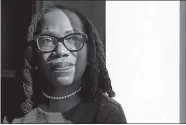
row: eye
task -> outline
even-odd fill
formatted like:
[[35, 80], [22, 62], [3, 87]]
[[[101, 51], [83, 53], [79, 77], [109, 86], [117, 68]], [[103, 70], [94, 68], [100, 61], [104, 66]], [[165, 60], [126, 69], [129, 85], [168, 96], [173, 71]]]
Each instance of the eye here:
[[71, 41], [75, 41], [77, 39], [73, 36], [70, 36], [66, 38], [66, 40]]
[[50, 38], [45, 38], [44, 41], [46, 43], [52, 42], [54, 41]]
[[74, 36], [70, 36], [65, 39], [68, 41], [72, 41], [77, 42], [82, 41], [82, 35], [72, 35]]
[[44, 44], [55, 44], [55, 40], [52, 38], [48, 36], [43, 36], [39, 38], [39, 42], [42, 42]]

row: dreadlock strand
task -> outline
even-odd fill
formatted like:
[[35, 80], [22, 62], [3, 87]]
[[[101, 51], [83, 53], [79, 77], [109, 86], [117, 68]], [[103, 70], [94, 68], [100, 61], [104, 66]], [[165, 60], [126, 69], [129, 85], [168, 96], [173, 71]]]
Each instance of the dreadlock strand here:
[[33, 94], [33, 89], [32, 78], [31, 71], [32, 73], [31, 64], [32, 52], [32, 48], [29, 46], [26, 50], [25, 52], [24, 59], [23, 75], [23, 80], [22, 82], [26, 100], [21, 104], [21, 107], [23, 111], [24, 114], [25, 112], [25, 114], [32, 110], [33, 101], [32, 103], [31, 98]]
[[115, 96], [115, 92], [112, 89], [111, 82], [109, 77], [107, 67], [106, 69], [106, 64], [104, 50], [103, 43], [99, 37], [95, 27], [93, 25], [89, 19], [87, 19], [89, 23], [92, 30], [93, 34], [95, 38], [94, 37], [96, 44], [97, 52], [96, 52], [98, 64], [99, 65], [100, 75], [99, 73], [100, 77], [101, 80], [99, 81], [102, 83], [99, 83], [104, 85], [102, 86], [101, 86], [104, 92], [105, 92], [110, 96], [108, 97], [113, 97]]

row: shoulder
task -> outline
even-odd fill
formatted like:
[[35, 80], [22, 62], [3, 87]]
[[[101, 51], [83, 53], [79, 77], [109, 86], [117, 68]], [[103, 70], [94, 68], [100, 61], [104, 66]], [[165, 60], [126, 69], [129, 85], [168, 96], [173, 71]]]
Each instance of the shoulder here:
[[109, 123], [107, 124], [114, 123], [127, 123], [127, 122], [122, 106], [115, 100], [102, 93], [101, 95], [100, 106], [97, 119], [97, 122], [104, 123]]
[[30, 111], [30, 112], [26, 114], [22, 117], [16, 117], [13, 119], [11, 120], [13, 121], [8, 121], [8, 117], [6, 115], [3, 119], [3, 123], [8, 123], [9, 124], [16, 123], [14, 124], [27, 123], [34, 123], [34, 122], [36, 118], [36, 116], [35, 118], [38, 109], [36, 108]]
[[7, 117], [6, 115], [3, 119], [2, 123], [4, 124], [8, 124], [13, 123], [17, 124], [21, 123], [21, 119], [23, 118], [15, 118], [11, 121], [13, 122], [8, 122]]

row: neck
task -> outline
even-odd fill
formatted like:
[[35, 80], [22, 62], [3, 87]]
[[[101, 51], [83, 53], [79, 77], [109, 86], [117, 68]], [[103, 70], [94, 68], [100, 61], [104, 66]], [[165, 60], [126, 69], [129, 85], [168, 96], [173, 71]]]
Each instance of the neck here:
[[52, 86], [48, 81], [44, 86], [43, 84], [43, 91], [48, 95], [54, 97], [59, 97], [68, 95], [74, 92], [80, 88], [83, 83], [83, 81], [84, 80], [80, 79], [74, 82], [70, 85], [58, 87], [56, 87]]
[[[43, 108], [41, 109], [46, 110], [50, 112], [61, 112], [61, 113], [69, 110], [78, 104], [81, 100], [80, 96], [77, 94], [75, 95], [74, 95], [70, 97], [65, 99], [57, 100], [49, 99], [49, 101], [48, 105], [44, 104], [46, 105], [41, 105], [40, 108]], [[79, 80], [77, 81], [72, 84], [68, 86], [64, 86], [60, 88], [48, 87], [44, 88], [43, 91], [48, 95], [54, 97], [62, 97], [70, 94], [76, 91], [80, 88], [82, 84], [82, 80]]]

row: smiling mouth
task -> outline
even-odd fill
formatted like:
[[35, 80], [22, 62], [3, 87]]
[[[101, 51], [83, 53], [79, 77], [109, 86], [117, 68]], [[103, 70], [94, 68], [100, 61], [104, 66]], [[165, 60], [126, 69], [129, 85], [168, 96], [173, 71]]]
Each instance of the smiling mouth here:
[[67, 66], [65, 67], [60, 67], [52, 68], [52, 70], [64, 70], [64, 71], [69, 69], [73, 67], [74, 66]]
[[70, 63], [64, 63], [66, 64], [62, 63], [56, 63], [57, 64], [54, 64], [51, 66], [51, 70], [57, 72], [67, 72], [71, 70], [72, 68], [73, 66], [74, 68], [74, 65]]

